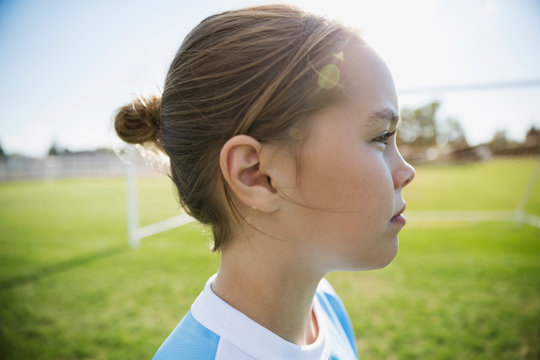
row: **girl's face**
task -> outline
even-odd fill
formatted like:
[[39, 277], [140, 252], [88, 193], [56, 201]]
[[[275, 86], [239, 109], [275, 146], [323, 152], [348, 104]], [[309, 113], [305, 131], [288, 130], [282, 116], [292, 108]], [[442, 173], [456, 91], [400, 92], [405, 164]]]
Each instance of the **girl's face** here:
[[399, 113], [396, 94], [392, 78], [384, 62], [369, 48], [359, 46], [350, 49], [344, 56], [343, 74], [352, 84], [348, 86], [350, 98], [348, 102], [325, 109], [315, 114], [310, 120], [300, 157], [299, 178], [289, 176], [288, 184], [276, 184], [284, 197], [289, 199], [288, 212], [292, 220], [287, 231], [296, 235], [296, 240], [311, 263], [326, 271], [371, 269], [385, 266], [395, 257], [398, 247], [398, 233], [404, 225], [404, 218], [398, 215], [404, 210], [405, 203], [402, 197], [402, 190], [414, 177], [415, 171], [401, 156], [397, 148], [394, 134]]

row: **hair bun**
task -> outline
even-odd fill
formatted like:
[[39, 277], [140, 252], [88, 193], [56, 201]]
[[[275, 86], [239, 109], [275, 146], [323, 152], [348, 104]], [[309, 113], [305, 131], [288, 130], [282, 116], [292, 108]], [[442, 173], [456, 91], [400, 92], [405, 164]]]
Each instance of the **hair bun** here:
[[154, 96], [146, 98], [139, 98], [133, 102], [118, 109], [114, 122], [115, 129], [119, 137], [126, 142], [133, 144], [143, 144], [147, 142], [153, 142], [160, 147], [161, 127], [161, 121], [160, 117], [161, 107], [161, 98]]

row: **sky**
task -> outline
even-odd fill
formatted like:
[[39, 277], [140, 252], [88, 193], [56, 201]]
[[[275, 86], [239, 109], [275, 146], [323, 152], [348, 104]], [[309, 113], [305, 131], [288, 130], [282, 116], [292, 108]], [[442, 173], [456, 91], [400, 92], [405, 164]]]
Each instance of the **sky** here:
[[[115, 110], [138, 96], [158, 93], [163, 84], [168, 67], [186, 34], [204, 18], [218, 12], [249, 6], [272, 3], [268, 1], [230, 0], [189, 1], [179, 0], [111, 0], [79, 1], [57, 0], [0, 0], [0, 143], [5, 152], [39, 157], [46, 154], [53, 140], [61, 147], [76, 151], [101, 147], [118, 147], [123, 145], [115, 136], [112, 125]], [[471, 144], [489, 141], [497, 130], [506, 130], [509, 137], [520, 141], [531, 126], [540, 127], [540, 0], [374, 0], [370, 1], [320, 0], [278, 1], [296, 5], [313, 12], [335, 18], [362, 29], [366, 39], [383, 57], [392, 71], [397, 88], [401, 107], [417, 107], [438, 99], [442, 104], [437, 117], [441, 121], [451, 116], [461, 123]], [[449, 86], [512, 83], [528, 82], [528, 86], [501, 87], [480, 89], [469, 88], [464, 91], [447, 91]], [[427, 88], [419, 93], [410, 90]]]

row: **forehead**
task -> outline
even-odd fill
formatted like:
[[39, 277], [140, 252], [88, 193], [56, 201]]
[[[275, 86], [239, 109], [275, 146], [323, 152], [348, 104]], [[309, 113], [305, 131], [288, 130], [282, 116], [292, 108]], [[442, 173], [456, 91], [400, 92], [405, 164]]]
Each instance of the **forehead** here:
[[394, 82], [391, 74], [386, 64], [376, 52], [370, 47], [364, 44], [358, 43], [351, 43], [343, 53], [342, 71], [343, 73], [343, 84], [346, 100], [364, 108], [370, 112], [380, 112], [385, 110], [386, 114], [380, 113], [380, 117], [387, 118], [389, 110], [397, 113], [398, 103]]
[[390, 71], [384, 62], [373, 49], [363, 44], [350, 44], [340, 54], [339, 68], [341, 73], [339, 82], [341, 95], [340, 101], [322, 109], [311, 115], [310, 131], [319, 128], [324, 128], [325, 124], [331, 127], [335, 132], [339, 127], [345, 133], [357, 133], [358, 126], [373, 128], [395, 128], [399, 119], [398, 102], [393, 80]]

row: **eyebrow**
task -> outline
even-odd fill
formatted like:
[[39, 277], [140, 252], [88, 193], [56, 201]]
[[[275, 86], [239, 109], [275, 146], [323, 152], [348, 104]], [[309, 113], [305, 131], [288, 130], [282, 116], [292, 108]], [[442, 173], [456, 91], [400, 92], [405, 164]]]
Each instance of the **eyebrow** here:
[[393, 109], [389, 108], [384, 108], [384, 109], [373, 112], [369, 117], [370, 124], [371, 123], [379, 123], [381, 122], [390, 124], [390, 128], [395, 128], [397, 125], [399, 121], [399, 116]]

